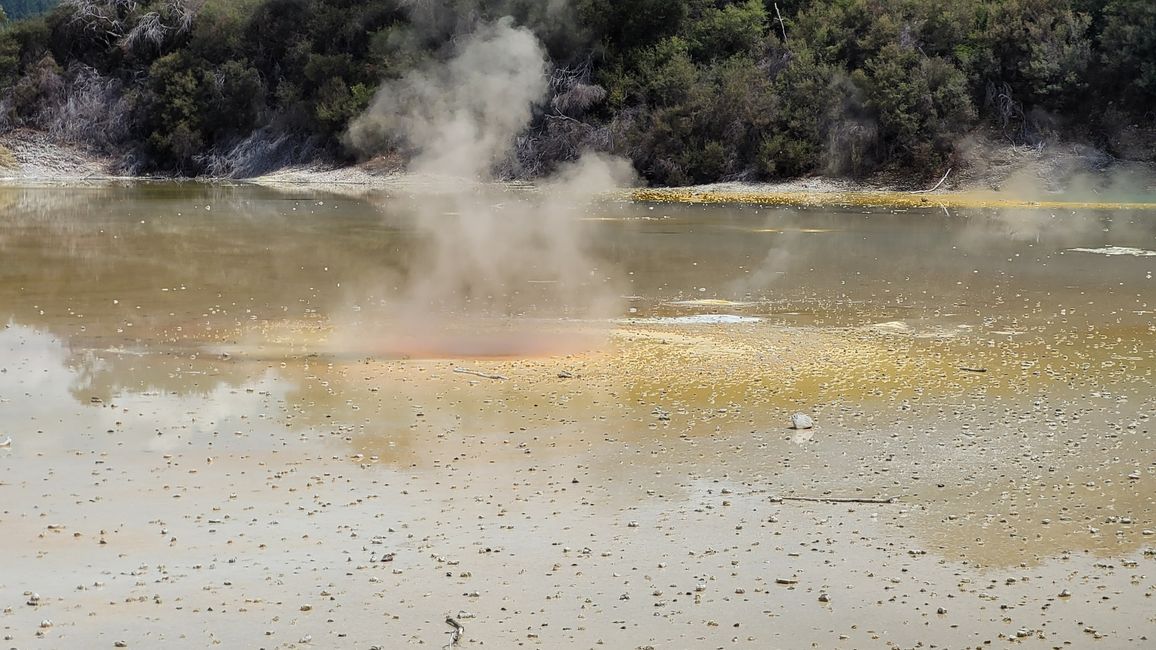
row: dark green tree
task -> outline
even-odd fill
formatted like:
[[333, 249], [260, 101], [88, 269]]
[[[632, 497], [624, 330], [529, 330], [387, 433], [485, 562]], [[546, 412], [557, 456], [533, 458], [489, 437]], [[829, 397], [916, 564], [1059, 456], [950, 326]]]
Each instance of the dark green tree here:
[[1112, 0], [1105, 8], [1101, 46], [1100, 61], [1107, 75], [1104, 80], [1107, 87], [1123, 88], [1122, 101], [1140, 110], [1150, 110], [1156, 99], [1156, 3], [1148, 0]]

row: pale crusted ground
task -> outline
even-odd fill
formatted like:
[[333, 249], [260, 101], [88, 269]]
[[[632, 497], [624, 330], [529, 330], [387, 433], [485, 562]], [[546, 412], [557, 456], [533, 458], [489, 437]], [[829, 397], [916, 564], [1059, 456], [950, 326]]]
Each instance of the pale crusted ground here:
[[47, 134], [28, 130], [16, 130], [0, 135], [0, 144], [12, 154], [12, 165], [0, 166], [0, 181], [39, 182], [70, 182], [117, 177], [115, 161], [97, 156], [80, 148], [61, 145], [53, 141]]
[[[1057, 376], [1040, 375], [1018, 358], [1051, 354], [1025, 346], [1014, 355], [959, 341], [866, 329], [828, 331], [750, 324], [722, 326], [619, 325], [602, 350], [527, 359], [382, 360], [332, 349], [314, 323], [215, 335], [256, 342], [230, 352], [110, 358], [106, 373], [141, 364], [180, 382], [154, 392], [109, 394], [92, 385], [93, 399], [54, 401], [61, 382], [37, 384], [30, 396], [57, 407], [43, 418], [46, 436], [19, 430], [11, 450], [0, 450], [6, 555], [0, 562], [0, 631], [12, 647], [378, 647], [441, 646], [450, 640], [448, 618], [465, 627], [460, 647], [619, 648], [973, 647], [1014, 642], [1017, 647], [1143, 647], [1155, 636], [1151, 487], [1156, 464], [1111, 463], [1112, 456], [1134, 459], [1143, 442], [1121, 424], [1088, 448], [1066, 420], [1121, 417], [1071, 404], [1057, 387], [1073, 379], [1055, 353]], [[28, 374], [42, 369], [17, 348], [8, 352], [7, 372]], [[793, 409], [812, 413], [819, 426], [810, 432], [786, 428]], [[779, 497], [894, 499], [894, 503], [832, 503], [778, 500]], [[1040, 490], [1033, 474], [1051, 472], [1064, 491]], [[963, 361], [989, 369], [978, 376], [958, 370]], [[1050, 431], [1051, 439], [1024, 443], [1024, 436]], [[1126, 382], [1110, 389], [1133, 395]]]

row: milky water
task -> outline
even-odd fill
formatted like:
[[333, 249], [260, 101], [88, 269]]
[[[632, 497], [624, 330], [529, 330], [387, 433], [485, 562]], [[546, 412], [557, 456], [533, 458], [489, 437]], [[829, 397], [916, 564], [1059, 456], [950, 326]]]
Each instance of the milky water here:
[[[579, 233], [592, 252], [586, 283], [608, 285], [636, 310], [722, 313], [730, 300], [745, 313], [835, 324], [942, 317], [966, 325], [977, 317], [1007, 323], [1145, 325], [1151, 305], [1153, 263], [1145, 257], [1156, 245], [1151, 211], [1065, 212], [1018, 210], [957, 212], [907, 210], [607, 205], [586, 217]], [[315, 192], [202, 185], [155, 184], [124, 187], [4, 189], [4, 264], [2, 282], [4, 317], [54, 330], [72, 339], [78, 331], [119, 343], [154, 342], [157, 331], [187, 322], [216, 327], [301, 318], [334, 319], [391, 302], [413, 272], [421, 271], [425, 242], [413, 223], [414, 205], [435, 200], [422, 197], [347, 197]], [[531, 316], [561, 294], [555, 282], [527, 268], [511, 277], [511, 316]], [[494, 205], [523, 200], [524, 191], [478, 197]], [[582, 315], [581, 305], [570, 305], [570, 316]]]
[[[445, 608], [476, 613], [466, 624], [502, 647], [517, 641], [549, 646], [639, 645], [789, 647], [802, 638], [830, 648], [927, 641], [952, 646], [1006, 637], [1047, 646], [1102, 636], [1103, 647], [1141, 647], [1156, 629], [1151, 613], [1156, 448], [1151, 437], [1156, 334], [1156, 212], [973, 211], [669, 206], [606, 201], [577, 219], [581, 274], [503, 252], [494, 264], [511, 269], [505, 294], [432, 305], [428, 332], [398, 306], [430, 259], [429, 196], [163, 183], [0, 189], [0, 432], [0, 518], [11, 549], [0, 564], [0, 627], [15, 643], [35, 638], [181, 644], [300, 645], [307, 634], [328, 644], [438, 642]], [[792, 511], [771, 496], [898, 498], [897, 506], [809, 504]], [[477, 195], [488, 206], [535, 200], [525, 189]], [[381, 603], [389, 621], [377, 637], [355, 623]], [[785, 428], [795, 410], [813, 415], [817, 428], [804, 436]], [[340, 596], [344, 604], [313, 620], [301, 606]], [[371, 564], [388, 547], [399, 554], [395, 574]], [[501, 560], [478, 564], [492, 545], [507, 549]], [[679, 577], [655, 574], [655, 557]]]

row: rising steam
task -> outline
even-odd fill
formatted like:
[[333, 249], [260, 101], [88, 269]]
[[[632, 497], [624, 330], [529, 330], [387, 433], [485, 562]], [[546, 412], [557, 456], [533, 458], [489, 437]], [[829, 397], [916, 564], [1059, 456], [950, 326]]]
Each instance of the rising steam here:
[[[588, 252], [580, 218], [599, 195], [632, 182], [633, 172], [629, 162], [588, 154], [539, 184], [538, 191], [520, 196], [472, 181], [492, 182], [494, 165], [510, 156], [517, 137], [528, 129], [536, 109], [547, 100], [549, 61], [535, 34], [507, 18], [478, 26], [447, 61], [430, 65], [380, 87], [368, 111], [352, 123], [347, 141], [366, 155], [401, 149], [411, 160], [409, 172], [436, 179], [443, 193], [418, 199], [414, 223], [424, 242], [421, 255], [406, 272], [390, 302], [384, 353], [431, 356], [510, 355], [574, 351], [571, 336], [557, 337], [557, 318], [603, 318], [615, 312], [619, 290]], [[355, 334], [364, 342], [366, 331]]]
[[414, 71], [400, 80], [384, 84], [378, 91], [367, 112], [353, 122], [349, 131], [349, 142], [363, 153], [374, 153], [393, 147], [409, 148], [414, 155], [410, 167], [412, 172], [487, 179], [494, 163], [510, 149], [515, 137], [528, 126], [535, 106], [543, 100], [548, 87], [546, 56], [537, 38], [527, 29], [514, 26], [512, 19], [506, 18], [491, 24], [483, 24], [464, 43], [452, 60]]

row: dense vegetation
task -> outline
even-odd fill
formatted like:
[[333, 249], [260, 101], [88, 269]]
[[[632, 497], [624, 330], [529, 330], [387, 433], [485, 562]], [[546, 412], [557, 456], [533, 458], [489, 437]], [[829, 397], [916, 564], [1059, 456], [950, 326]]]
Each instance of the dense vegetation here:
[[[350, 161], [358, 155], [342, 139], [347, 126], [368, 104], [380, 82], [451, 52], [453, 39], [481, 21], [508, 14], [537, 32], [554, 64], [550, 97], [501, 173], [533, 176], [591, 146], [630, 156], [647, 180], [675, 185], [729, 178], [776, 178], [818, 173], [857, 176], [885, 169], [931, 174], [950, 163], [960, 139], [979, 127], [1017, 144], [1036, 145], [1062, 137], [1085, 139], [1117, 156], [1152, 159], [1151, 147], [1132, 147], [1156, 106], [1156, 2], [1147, 0], [818, 0], [741, 0], [572, 0], [568, 4], [531, 0], [66, 0], [46, 15], [10, 22], [0, 33], [0, 128], [28, 127], [47, 131], [58, 139], [124, 155], [131, 170], [241, 175], [320, 156]], [[5, 8], [45, 4], [4, 0]]]
[[45, 12], [58, 4], [58, 0], [0, 0], [0, 17], [5, 17], [11, 20], [19, 20], [40, 14]]

